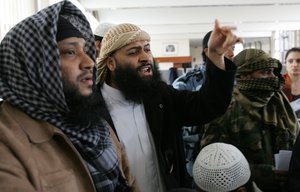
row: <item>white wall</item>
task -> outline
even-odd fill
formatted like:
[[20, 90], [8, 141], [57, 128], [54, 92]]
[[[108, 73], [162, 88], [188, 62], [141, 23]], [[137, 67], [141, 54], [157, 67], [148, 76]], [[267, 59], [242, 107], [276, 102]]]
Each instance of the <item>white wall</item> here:
[[244, 48], [256, 48], [261, 49], [272, 56], [275, 56], [273, 55], [272, 55], [271, 38], [269, 37], [263, 37], [259, 38], [249, 38], [245, 39]]
[[[190, 56], [190, 52], [189, 41], [188, 39], [173, 39], [169, 40], [151, 40], [151, 49], [154, 57], [167, 57], [184, 56]], [[177, 50], [176, 51], [174, 54], [168, 54], [164, 52], [165, 45], [167, 45], [168, 44], [172, 44], [176, 45]]]
[[202, 54], [202, 49], [203, 51], [202, 47], [198, 46], [196, 47], [190, 47], [190, 53], [192, 57], [192, 66], [195, 67], [193, 66], [201, 64], [203, 63]]
[[[170, 40], [151, 40], [151, 46], [152, 52], [154, 57], [158, 57], [179, 56], [191, 56], [192, 58], [192, 67], [203, 63], [202, 55], [201, 54], [203, 49], [202, 46], [190, 46], [189, 41], [188, 39], [174, 39]], [[272, 55], [271, 37], [261, 37], [259, 38], [249, 38], [245, 39], [245, 41], [244, 46], [248, 46], [244, 48], [250, 48], [249, 45], [252, 48], [260, 48], [271, 55]], [[177, 45], [178, 52], [175, 54], [171, 54], [169, 55], [164, 53], [164, 46], [166, 43], [175, 44]]]
[[25, 18], [35, 13], [36, 9], [35, 10], [36, 5], [34, 0], [5, 0], [1, 0], [0, 13], [0, 41], [1, 41], [8, 31], [16, 24]]

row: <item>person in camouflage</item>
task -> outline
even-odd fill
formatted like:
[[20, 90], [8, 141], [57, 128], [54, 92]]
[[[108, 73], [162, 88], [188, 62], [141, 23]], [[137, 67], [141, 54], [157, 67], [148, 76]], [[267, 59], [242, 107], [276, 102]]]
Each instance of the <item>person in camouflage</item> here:
[[218, 142], [222, 142], [232, 144], [241, 150], [249, 162], [252, 174], [252, 179], [263, 192], [271, 191], [273, 192], [286, 190], [287, 171], [282, 176], [282, 172], [273, 171], [275, 165], [273, 156], [281, 150], [290, 150], [294, 143], [299, 127], [296, 117], [287, 99], [281, 91], [284, 81], [280, 73], [282, 65], [279, 61], [271, 57], [261, 50], [255, 49], [245, 49], [234, 58], [234, 62], [238, 66], [236, 77], [237, 84], [234, 89], [232, 105], [229, 107], [227, 112], [221, 117], [205, 125], [205, 129], [203, 137], [201, 140], [201, 148], [211, 143]]

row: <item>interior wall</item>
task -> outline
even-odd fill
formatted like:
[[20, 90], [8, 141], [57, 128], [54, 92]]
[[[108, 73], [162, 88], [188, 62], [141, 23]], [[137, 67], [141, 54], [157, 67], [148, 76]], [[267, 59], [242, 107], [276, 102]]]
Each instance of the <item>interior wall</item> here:
[[259, 38], [249, 38], [245, 39], [244, 46], [244, 48], [255, 48], [260, 49], [271, 55], [272, 55], [271, 38], [269, 37], [261, 37]]
[[[202, 46], [191, 46], [189, 45], [189, 41], [187, 38], [186, 40], [182, 39], [175, 39], [170, 41], [168, 40], [151, 40], [151, 46], [152, 52], [154, 56], [155, 57], [186, 56], [191, 56], [192, 58], [192, 67], [194, 67], [198, 65], [203, 63], [202, 54], [201, 54], [203, 49]], [[244, 48], [256, 48], [264, 50], [267, 53], [272, 55], [271, 37], [261, 37], [259, 38], [249, 38], [245, 39], [245, 43], [243, 44]], [[176, 44], [177, 46], [178, 51], [176, 53], [172, 54], [166, 54], [164, 49], [166, 44]]]
[[192, 46], [190, 47], [190, 51], [192, 58], [192, 66], [195, 67], [197, 65], [199, 65], [203, 63], [202, 54], [201, 55], [202, 51], [202, 47], [198, 46], [194, 47], [196, 46]]
[[[170, 40], [151, 40], [151, 49], [154, 57], [166, 57], [185, 56], [190, 56], [189, 40], [187, 39], [172, 39]], [[171, 52], [167, 52], [166, 49], [168, 45], [174, 45], [175, 49], [175, 50]]]

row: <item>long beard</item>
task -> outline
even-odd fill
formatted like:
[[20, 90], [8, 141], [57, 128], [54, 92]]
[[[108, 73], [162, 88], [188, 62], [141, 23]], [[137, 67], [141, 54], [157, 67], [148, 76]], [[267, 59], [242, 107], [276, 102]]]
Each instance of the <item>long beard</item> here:
[[92, 94], [88, 96], [83, 96], [76, 87], [71, 85], [66, 85], [64, 82], [64, 88], [65, 98], [70, 111], [66, 114], [66, 117], [68, 121], [84, 126], [89, 126], [93, 124], [96, 124], [100, 122], [100, 117], [104, 108], [104, 102], [99, 92], [94, 88], [94, 90]]
[[141, 103], [143, 96], [155, 92], [155, 88], [156, 86], [161, 80], [160, 74], [155, 64], [152, 68], [153, 76], [151, 77], [140, 77], [138, 70], [127, 65], [125, 65], [117, 64], [117, 66], [115, 72], [115, 82], [119, 89], [123, 94], [126, 100], [132, 101], [137, 103]]

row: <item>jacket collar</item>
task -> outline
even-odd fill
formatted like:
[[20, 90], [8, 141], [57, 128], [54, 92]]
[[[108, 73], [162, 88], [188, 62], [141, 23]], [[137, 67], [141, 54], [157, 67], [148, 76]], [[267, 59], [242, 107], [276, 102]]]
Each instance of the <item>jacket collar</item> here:
[[5, 111], [9, 113], [9, 114], [14, 120], [23, 130], [26, 134], [31, 142], [36, 143], [42, 143], [48, 141], [52, 138], [55, 133], [62, 133], [62, 131], [45, 121], [33, 119], [21, 110], [7, 102], [4, 101], [2, 105], [2, 106]]

